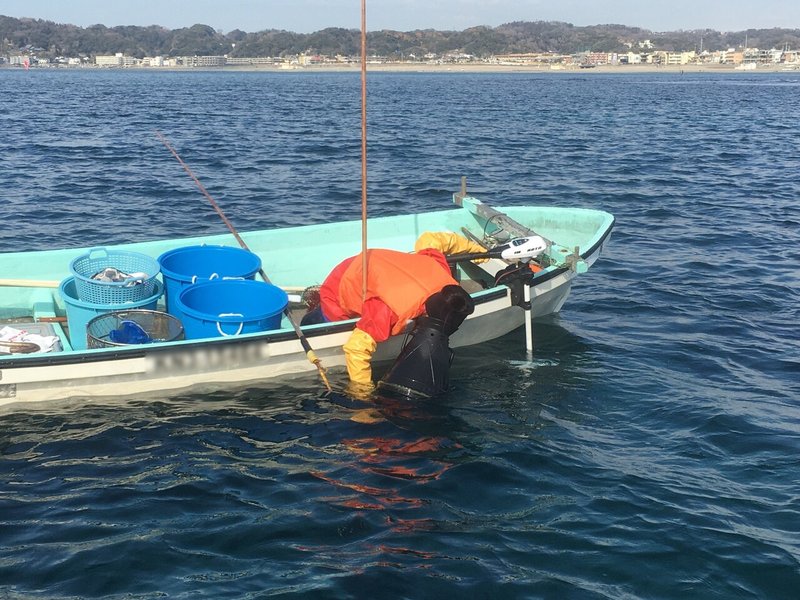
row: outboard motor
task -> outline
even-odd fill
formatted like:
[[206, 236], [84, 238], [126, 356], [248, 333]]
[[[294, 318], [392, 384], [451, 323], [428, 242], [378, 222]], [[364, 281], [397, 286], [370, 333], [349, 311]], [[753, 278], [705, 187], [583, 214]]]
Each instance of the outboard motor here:
[[454, 352], [449, 348], [449, 336], [457, 330], [467, 316], [474, 311], [474, 301], [459, 285], [449, 285], [426, 300], [426, 316], [419, 317], [400, 354], [389, 371], [378, 383], [379, 392], [408, 399], [433, 397], [446, 391], [449, 383], [449, 371]]

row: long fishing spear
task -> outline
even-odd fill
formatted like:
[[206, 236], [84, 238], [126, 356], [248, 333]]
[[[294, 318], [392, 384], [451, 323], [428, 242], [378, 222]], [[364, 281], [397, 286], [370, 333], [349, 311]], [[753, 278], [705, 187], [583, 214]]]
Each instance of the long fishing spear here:
[[[177, 160], [194, 182], [229, 229], [241, 247], [249, 251], [248, 247], [235, 228], [209, 193], [190, 168], [182, 159], [175, 149], [161, 132], [156, 130], [156, 135]], [[284, 310], [284, 314], [293, 327], [309, 361], [316, 366], [319, 374], [329, 392], [332, 390], [324, 368], [307, 339], [293, 318], [288, 306]], [[258, 272], [266, 283], [272, 283], [261, 266]]]

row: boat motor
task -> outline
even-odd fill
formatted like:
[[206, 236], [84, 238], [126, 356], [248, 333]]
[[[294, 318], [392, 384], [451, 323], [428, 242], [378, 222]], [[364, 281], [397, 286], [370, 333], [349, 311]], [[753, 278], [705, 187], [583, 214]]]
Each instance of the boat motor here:
[[457, 254], [447, 256], [448, 263], [454, 263], [467, 260], [498, 258], [510, 262], [528, 262], [538, 257], [547, 250], [548, 245], [546, 240], [540, 236], [534, 236], [518, 238], [513, 239], [506, 243], [496, 246], [481, 253]]
[[433, 397], [446, 391], [449, 383], [449, 370], [454, 355], [449, 346], [449, 336], [458, 329], [466, 317], [474, 311], [474, 302], [467, 292], [457, 285], [449, 285], [428, 298], [425, 303], [427, 316], [421, 316], [416, 321], [414, 327], [394, 364], [384, 377], [379, 381], [377, 386], [380, 393], [406, 399], [420, 399]]
[[532, 237], [519, 238], [513, 239], [507, 243], [493, 248], [490, 252], [500, 252], [499, 258], [508, 261], [521, 261], [526, 262], [538, 257], [547, 249], [547, 242], [540, 236], [530, 236]]

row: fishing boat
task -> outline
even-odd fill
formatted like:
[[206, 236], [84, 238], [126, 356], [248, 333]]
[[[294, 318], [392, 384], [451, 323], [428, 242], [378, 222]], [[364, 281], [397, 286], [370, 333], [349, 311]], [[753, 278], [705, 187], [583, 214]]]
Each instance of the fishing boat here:
[[[93, 249], [79, 248], [0, 254], [0, 326], [32, 331], [45, 325], [57, 342], [50, 351], [38, 351], [29, 343], [0, 343], [0, 405], [84, 397], [113, 397], [151, 393], [164, 394], [193, 388], [218, 389], [313, 371], [302, 338], [312, 347], [320, 364], [329, 370], [345, 365], [342, 348], [357, 320], [298, 326], [306, 307], [294, 293], [319, 284], [339, 261], [360, 252], [361, 220], [240, 233], [248, 250], [259, 257], [272, 285], [290, 292], [288, 308], [269, 330], [247, 332], [219, 330], [219, 334], [198, 338], [86, 347], [86, 327], [69, 325], [69, 298], [65, 298], [65, 283], [70, 279], [70, 265]], [[453, 260], [454, 274], [475, 301], [475, 310], [449, 340], [452, 348], [478, 344], [504, 335], [543, 316], [559, 311], [566, 301], [574, 279], [590, 268], [609, 241], [615, 218], [602, 210], [537, 206], [492, 207], [469, 195], [464, 182], [460, 191], [453, 195], [454, 205], [441, 210], [368, 219], [370, 246], [412, 252], [416, 238], [426, 231], [451, 231], [467, 236], [489, 249], [524, 235], [539, 235], [548, 245], [532, 266], [495, 257], [480, 263], [470, 260]], [[112, 248], [156, 259], [175, 248], [238, 245], [230, 234], [139, 242]], [[401, 351], [405, 334], [400, 334], [379, 345], [374, 361], [390, 361]], [[158, 275], [153, 309], [165, 312], [164, 299], [161, 295], [163, 273]], [[515, 269], [523, 277], [504, 277]]]

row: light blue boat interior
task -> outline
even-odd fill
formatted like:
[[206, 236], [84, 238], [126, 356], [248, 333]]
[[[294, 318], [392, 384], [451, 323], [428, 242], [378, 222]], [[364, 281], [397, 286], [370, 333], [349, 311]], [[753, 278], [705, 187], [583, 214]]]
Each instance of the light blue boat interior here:
[[[250, 250], [259, 256], [264, 270], [272, 283], [280, 287], [300, 288], [321, 283], [335, 265], [345, 258], [360, 253], [362, 226], [360, 220], [240, 233]], [[605, 211], [577, 208], [517, 206], [502, 207], [496, 209], [554, 242], [571, 249], [577, 247], [582, 254], [601, 241], [614, 222], [613, 216]], [[412, 252], [416, 238], [426, 231], [452, 231], [459, 234], [464, 226], [479, 238], [494, 227], [465, 208], [455, 207], [432, 212], [376, 218], [368, 220], [368, 246]], [[24, 253], [0, 253], [0, 274], [2, 278], [41, 281], [60, 281], [69, 275], [69, 265], [74, 258], [86, 252], [86, 247]], [[65, 303], [57, 288], [0, 287], [0, 319], [65, 316]], [[220, 235], [149, 241], [125, 245], [123, 249], [156, 257], [176, 248], [205, 244], [239, 247], [231, 233]], [[291, 329], [291, 324], [284, 318], [280, 328]], [[158, 308], [165, 308], [161, 299]], [[555, 267], [548, 267], [540, 275]]]

